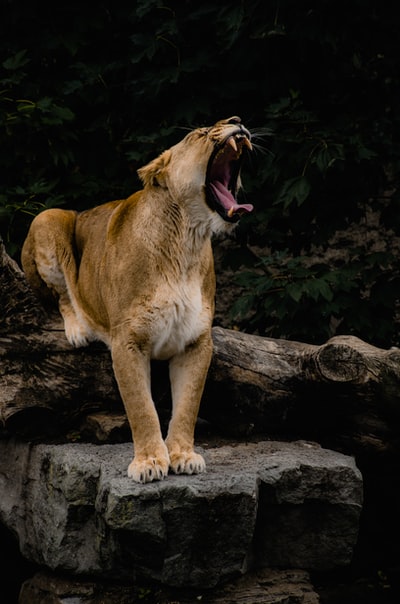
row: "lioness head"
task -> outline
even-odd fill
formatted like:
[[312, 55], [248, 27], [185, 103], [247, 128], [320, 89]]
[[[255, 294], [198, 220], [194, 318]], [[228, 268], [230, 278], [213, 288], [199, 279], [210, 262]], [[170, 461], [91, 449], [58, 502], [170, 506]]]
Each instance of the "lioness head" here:
[[[252, 212], [253, 206], [249, 204], [238, 204], [237, 195], [240, 185], [240, 170], [243, 154], [252, 149], [250, 132], [242, 125], [239, 117], [235, 116], [218, 122], [213, 127], [204, 127], [193, 130], [180, 142], [140, 169], [138, 173], [145, 187], [149, 186], [167, 188], [174, 199], [187, 205], [196, 205], [197, 217], [213, 214], [220, 218], [217, 222], [236, 223], [242, 214]], [[199, 198], [201, 203], [199, 208]]]

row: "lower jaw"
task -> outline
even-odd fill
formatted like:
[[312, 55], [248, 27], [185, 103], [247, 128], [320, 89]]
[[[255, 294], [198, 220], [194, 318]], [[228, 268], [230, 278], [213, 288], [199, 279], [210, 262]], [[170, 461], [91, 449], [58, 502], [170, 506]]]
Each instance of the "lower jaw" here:
[[221, 210], [217, 208], [216, 210], [217, 212], [225, 222], [232, 224], [236, 224], [239, 220], [240, 218], [240, 214], [236, 213], [231, 216], [229, 216], [224, 208], [221, 208]]

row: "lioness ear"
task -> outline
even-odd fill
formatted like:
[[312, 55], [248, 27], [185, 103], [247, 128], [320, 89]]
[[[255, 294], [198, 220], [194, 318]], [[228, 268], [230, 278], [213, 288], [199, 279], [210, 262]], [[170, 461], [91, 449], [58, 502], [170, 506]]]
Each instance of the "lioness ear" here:
[[137, 171], [139, 177], [144, 185], [144, 186], [148, 185], [166, 187], [166, 176], [165, 171], [170, 159], [171, 154], [170, 150], [165, 151], [158, 157]]

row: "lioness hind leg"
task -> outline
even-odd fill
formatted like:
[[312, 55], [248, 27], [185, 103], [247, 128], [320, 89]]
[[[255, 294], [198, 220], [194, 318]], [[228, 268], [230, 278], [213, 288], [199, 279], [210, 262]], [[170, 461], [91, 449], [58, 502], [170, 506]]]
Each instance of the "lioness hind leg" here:
[[177, 474], [194, 474], [204, 472], [207, 467], [202, 456], [194, 451], [194, 431], [203, 390], [212, 354], [212, 343], [210, 334], [206, 334], [195, 344], [191, 346], [183, 353], [172, 358], [170, 362], [170, 376], [173, 404], [173, 412], [166, 440], [170, 458], [170, 469]]
[[76, 284], [77, 272], [73, 248], [74, 227], [76, 213], [72, 211], [52, 209], [41, 213], [33, 220], [27, 237], [24, 243], [21, 255], [21, 262], [28, 281], [40, 298], [48, 299], [52, 297], [57, 300], [59, 309], [64, 321], [65, 332], [68, 340], [73, 346], [82, 346], [87, 344], [90, 338], [87, 328], [76, 314], [69, 292], [67, 281], [71, 284]]

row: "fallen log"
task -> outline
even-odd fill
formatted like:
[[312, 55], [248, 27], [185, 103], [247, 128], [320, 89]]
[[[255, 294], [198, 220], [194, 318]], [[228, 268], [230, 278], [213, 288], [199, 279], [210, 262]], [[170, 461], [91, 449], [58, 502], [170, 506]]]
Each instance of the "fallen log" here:
[[264, 338], [214, 327], [214, 357], [210, 372], [202, 411], [216, 420], [234, 424], [242, 416], [245, 420], [242, 428], [247, 431], [253, 427], [248, 422], [251, 416], [255, 428], [278, 430], [289, 423], [291, 427], [315, 424], [316, 428], [320, 433], [324, 426], [334, 428], [345, 416], [356, 421], [359, 415], [389, 418], [398, 422], [400, 415], [400, 349], [382, 350], [352, 336], [337, 336], [320, 346], [285, 340]]
[[[398, 427], [400, 416], [400, 349], [382, 350], [351, 336], [337, 336], [320, 346], [298, 342], [260, 337], [218, 327], [213, 327], [214, 353], [199, 416], [224, 433], [238, 436], [262, 433], [275, 436], [295, 432], [297, 437], [315, 438], [325, 434], [338, 434], [344, 439], [359, 439], [363, 446], [385, 450]], [[67, 341], [60, 321], [46, 315], [36, 301], [17, 264], [9, 258], [2, 245], [0, 253], [0, 418], [3, 432], [32, 437], [48, 434], [63, 434], [72, 427], [80, 426], [84, 417], [97, 411], [123, 413], [123, 407], [113, 375], [109, 352], [103, 344], [95, 343], [86, 348], [74, 349]], [[161, 409], [169, 407], [169, 386], [164, 364], [156, 363], [153, 369], [154, 398]]]

